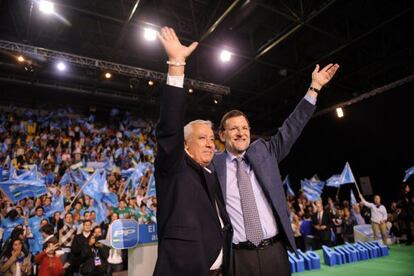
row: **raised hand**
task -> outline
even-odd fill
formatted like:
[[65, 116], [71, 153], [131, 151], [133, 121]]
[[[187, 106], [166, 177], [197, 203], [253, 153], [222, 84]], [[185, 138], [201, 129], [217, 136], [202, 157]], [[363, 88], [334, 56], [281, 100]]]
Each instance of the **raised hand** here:
[[336, 64], [329, 64], [323, 68], [324, 69], [319, 70], [319, 64], [317, 64], [313, 72], [312, 73], [312, 82], [311, 86], [317, 89], [321, 88], [325, 85], [332, 79], [340, 65]]
[[191, 45], [187, 46], [182, 45], [177, 36], [172, 28], [167, 27], [163, 27], [159, 33], [157, 33], [158, 37], [162, 44], [168, 56], [170, 61], [179, 62], [184, 62], [188, 56], [190, 56], [192, 52], [197, 48], [198, 42], [193, 42]]

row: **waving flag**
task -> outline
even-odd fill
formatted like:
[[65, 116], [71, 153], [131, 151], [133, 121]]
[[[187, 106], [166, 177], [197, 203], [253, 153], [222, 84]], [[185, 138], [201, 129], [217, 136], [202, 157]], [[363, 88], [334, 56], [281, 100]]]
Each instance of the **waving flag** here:
[[72, 181], [71, 173], [70, 171], [66, 171], [62, 177], [59, 183], [60, 185], [64, 187], [65, 186], [68, 184], [70, 184]]
[[342, 175], [336, 174], [334, 175], [333, 175], [327, 180], [326, 181], [326, 186], [332, 187], [336, 187], [337, 188], [341, 185], [340, 180], [340, 176]]
[[286, 189], [288, 195], [295, 197], [295, 194], [292, 189], [290, 185], [290, 180], [288, 174], [283, 181], [283, 185]]
[[51, 204], [47, 211], [45, 211], [45, 216], [50, 217], [52, 217], [56, 211], [62, 213], [64, 210], [64, 204], [63, 197], [62, 195], [56, 196], [56, 195], [52, 197], [52, 199]]
[[102, 197], [102, 201], [107, 204], [113, 207], [118, 207], [119, 205], [119, 203], [117, 195], [114, 193], [110, 192], [108, 193], [104, 193]]
[[148, 184], [147, 193], [147, 197], [155, 196], [156, 194], [155, 179], [154, 174], [152, 174], [149, 179]]
[[301, 185], [302, 189], [305, 194], [305, 195], [310, 201], [314, 201], [319, 199], [322, 192], [323, 188], [325, 184], [323, 181], [314, 181], [306, 179], [302, 180], [301, 181]]
[[405, 176], [403, 182], [406, 182], [409, 178], [410, 176], [414, 174], [414, 166], [410, 168], [405, 171]]
[[101, 170], [96, 170], [89, 178], [83, 186], [83, 193], [94, 199], [97, 202], [101, 202], [102, 200], [104, 185], [103, 180], [102, 182]]
[[340, 176], [340, 181], [339, 179], [340, 184], [352, 183], [356, 183], [356, 181], [353, 174], [349, 164], [347, 161], [346, 164]]
[[0, 187], [10, 200], [15, 203], [20, 200], [29, 197], [38, 197], [48, 192], [44, 182], [37, 170], [37, 166], [33, 166], [31, 170], [25, 171], [18, 176], [13, 165], [10, 164], [9, 168], [9, 175], [8, 179], [0, 182]]

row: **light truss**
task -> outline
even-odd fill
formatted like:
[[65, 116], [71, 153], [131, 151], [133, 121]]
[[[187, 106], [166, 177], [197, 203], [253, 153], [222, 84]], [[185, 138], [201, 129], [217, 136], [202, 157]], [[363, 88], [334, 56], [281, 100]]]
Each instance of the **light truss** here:
[[[130, 66], [112, 62], [86, 57], [63, 52], [43, 48], [4, 40], [0, 40], [0, 49], [4, 49], [10, 51], [24, 54], [41, 56], [52, 61], [61, 60], [83, 67], [98, 69], [103, 71], [108, 70], [115, 73], [132, 77], [155, 80], [161, 82], [165, 82], [167, 75], [168, 74], [142, 68]], [[230, 94], [230, 87], [216, 84], [193, 79], [185, 78], [184, 85], [186, 87], [215, 94], [224, 95]]]

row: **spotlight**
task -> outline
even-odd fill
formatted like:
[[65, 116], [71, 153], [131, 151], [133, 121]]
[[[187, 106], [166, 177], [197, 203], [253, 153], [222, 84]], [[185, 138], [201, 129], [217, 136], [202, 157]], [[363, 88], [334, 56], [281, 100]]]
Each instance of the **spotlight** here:
[[61, 61], [57, 63], [56, 66], [57, 69], [62, 72], [66, 70], [66, 64], [63, 62]]
[[193, 93], [194, 92], [192, 88], [189, 88], [188, 91], [189, 93]]
[[137, 89], [139, 84], [139, 79], [135, 78], [131, 78], [130, 80], [129, 78], [129, 86], [131, 90]]
[[153, 86], [154, 85], [154, 81], [150, 80], [149, 79], [148, 84], [149, 86]]
[[18, 61], [19, 62], [24, 62], [25, 60], [23, 56], [21, 54], [20, 57], [19, 55], [17, 59]]
[[47, 14], [53, 14], [55, 12], [54, 7], [54, 3], [49, 1], [41, 0], [39, 3], [39, 10], [44, 13]]
[[144, 28], [144, 39], [148, 41], [153, 41], [155, 40], [157, 36], [157, 32], [155, 30], [148, 28]]
[[223, 62], [229, 62], [231, 59], [232, 53], [226, 50], [222, 50], [220, 54], [220, 60]]
[[220, 103], [222, 99], [221, 95], [214, 95], [213, 98], [214, 105], [215, 103], [216, 105]]
[[336, 108], [336, 110], [338, 118], [342, 118], [344, 115], [343, 110], [340, 106], [339, 108]]
[[112, 74], [108, 72], [106, 72], [104, 76], [105, 76], [106, 79], [110, 79], [112, 76]]

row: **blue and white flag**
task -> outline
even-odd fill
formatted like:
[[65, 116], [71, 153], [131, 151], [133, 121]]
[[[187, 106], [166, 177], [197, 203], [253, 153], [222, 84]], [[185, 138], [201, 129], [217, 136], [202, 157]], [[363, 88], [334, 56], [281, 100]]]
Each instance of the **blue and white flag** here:
[[72, 182], [73, 182], [71, 175], [71, 170], [70, 172], [69, 170], [65, 172], [60, 181], [59, 184], [63, 187]]
[[340, 180], [341, 175], [337, 174], [334, 175], [333, 175], [327, 180], [326, 181], [326, 186], [332, 187], [336, 187], [337, 188], [341, 185]]
[[14, 203], [24, 198], [31, 197], [37, 197], [48, 192], [44, 182], [37, 171], [37, 166], [33, 166], [31, 170], [27, 171], [23, 171], [21, 174], [17, 175], [16, 171], [13, 165], [11, 163], [9, 166], [9, 175], [8, 179], [0, 182], [0, 187], [3, 191], [9, 198]]
[[306, 179], [302, 180], [301, 181], [301, 186], [304, 193], [307, 198], [311, 201], [315, 201], [319, 199], [322, 192], [323, 188], [325, 184], [323, 181], [313, 181]]
[[117, 195], [114, 193], [110, 192], [108, 193], [104, 193], [102, 198], [102, 202], [103, 202], [113, 207], [118, 207], [119, 205], [119, 203]]
[[103, 188], [104, 182], [103, 184], [101, 173], [102, 171], [98, 169], [92, 174], [83, 186], [83, 193], [94, 199], [96, 203], [98, 203], [102, 201], [103, 192], [104, 186]]
[[357, 205], [357, 202], [353, 191], [351, 189], [350, 201], [351, 199], [351, 206], [355, 205], [356, 203]]
[[356, 181], [353, 174], [349, 164], [350, 163], [346, 162], [345, 166], [341, 174], [340, 178], [340, 182], [341, 186], [343, 184], [352, 183], [356, 183]]
[[63, 196], [61, 195], [58, 196], [54, 195], [51, 202], [50, 209], [49, 207], [46, 213], [45, 211], [45, 216], [50, 217], [51, 217], [57, 212], [63, 213], [64, 209], [64, 203]]
[[414, 174], [414, 166], [410, 168], [405, 171], [405, 176], [403, 182], [406, 182], [409, 178], [410, 176]]
[[156, 194], [155, 179], [154, 174], [152, 174], [149, 179], [148, 184], [147, 193], [147, 197], [155, 196]]
[[291, 196], [295, 197], [295, 194], [292, 189], [290, 184], [290, 180], [288, 174], [283, 181], [283, 183], [282, 183], [284, 187], [286, 187], [287, 194]]

